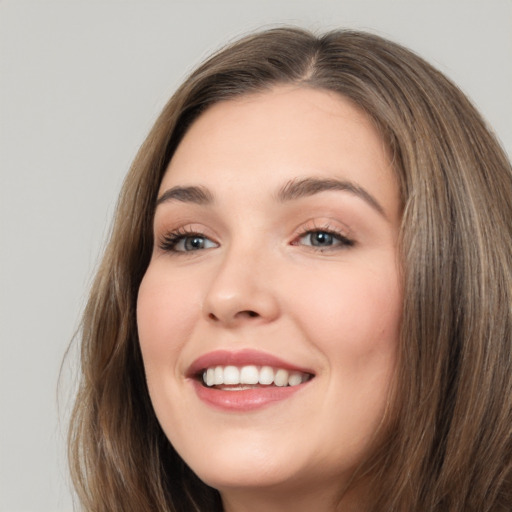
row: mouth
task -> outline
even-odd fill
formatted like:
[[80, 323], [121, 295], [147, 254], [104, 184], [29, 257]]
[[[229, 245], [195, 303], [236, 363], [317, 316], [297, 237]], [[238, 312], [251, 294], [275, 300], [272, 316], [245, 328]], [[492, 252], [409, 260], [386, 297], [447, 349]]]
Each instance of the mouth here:
[[269, 354], [249, 349], [234, 352], [221, 350], [203, 355], [194, 361], [188, 370], [187, 375], [198, 397], [205, 403], [218, 409], [241, 412], [254, 410], [289, 398], [309, 386], [309, 382], [315, 378], [315, 374], [308, 369], [296, 366]]
[[290, 387], [297, 386], [304, 383], [313, 378], [313, 374], [305, 372], [290, 370], [278, 367], [249, 365], [241, 366], [228, 365], [226, 366], [219, 365], [206, 368], [197, 376], [205, 387], [219, 389], [226, 391], [239, 391], [249, 389], [254, 389], [264, 387]]

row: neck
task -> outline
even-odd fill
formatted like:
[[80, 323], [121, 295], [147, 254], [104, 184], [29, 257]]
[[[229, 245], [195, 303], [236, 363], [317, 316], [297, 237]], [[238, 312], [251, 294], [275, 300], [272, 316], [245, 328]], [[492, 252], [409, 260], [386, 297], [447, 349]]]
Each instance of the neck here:
[[263, 511], [268, 512], [364, 512], [366, 508], [363, 503], [360, 493], [353, 491], [342, 493], [338, 492], [330, 493], [326, 492], [325, 487], [321, 486], [318, 490], [307, 490], [295, 489], [284, 492], [265, 489], [251, 489], [235, 490], [231, 489], [221, 492], [224, 512], [259, 512]]

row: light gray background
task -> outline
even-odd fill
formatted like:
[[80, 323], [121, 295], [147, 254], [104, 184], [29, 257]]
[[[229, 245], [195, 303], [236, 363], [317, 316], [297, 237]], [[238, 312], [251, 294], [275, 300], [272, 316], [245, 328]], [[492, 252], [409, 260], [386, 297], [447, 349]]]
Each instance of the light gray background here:
[[222, 43], [255, 28], [277, 23], [296, 24], [315, 29], [346, 27], [368, 29], [410, 46], [454, 79], [476, 103], [512, 156], [512, 0], [407, 0], [354, 0], [154, 1], [88, 1], [0, 0], [0, 450], [0, 512], [55, 512], [72, 510], [64, 452], [65, 421], [69, 405], [68, 389], [72, 387], [72, 366], [66, 366], [62, 379], [59, 410], [57, 406], [57, 381], [62, 357], [76, 327], [124, 174], [159, 110], [188, 71]]

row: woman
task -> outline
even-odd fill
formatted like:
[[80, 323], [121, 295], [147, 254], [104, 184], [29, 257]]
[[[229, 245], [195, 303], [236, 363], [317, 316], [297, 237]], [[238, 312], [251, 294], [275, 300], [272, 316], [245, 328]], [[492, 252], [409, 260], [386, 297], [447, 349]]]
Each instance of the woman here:
[[418, 57], [398, 45], [369, 34], [339, 30], [321, 37], [291, 27], [250, 35], [210, 58], [188, 78], [164, 109], [138, 155], [124, 185], [111, 238], [84, 316], [82, 339], [82, 382], [75, 406], [70, 437], [72, 469], [78, 494], [86, 510], [180, 511], [325, 510], [362, 511], [503, 511], [512, 509], [512, 370], [512, 172], [508, 160], [472, 105], [452, 83]]

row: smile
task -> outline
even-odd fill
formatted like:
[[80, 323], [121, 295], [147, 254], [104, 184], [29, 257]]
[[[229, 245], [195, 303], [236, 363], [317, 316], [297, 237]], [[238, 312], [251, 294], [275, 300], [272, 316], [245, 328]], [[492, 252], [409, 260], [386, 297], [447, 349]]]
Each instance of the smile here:
[[269, 366], [264, 366], [248, 365], [239, 367], [231, 365], [225, 366], [219, 366], [206, 368], [202, 374], [203, 384], [209, 387], [216, 387], [228, 391], [237, 391], [262, 386], [275, 386], [279, 387], [292, 386], [297, 386], [307, 381], [311, 378], [311, 374], [298, 371], [292, 371], [282, 368], [276, 368]]
[[197, 397], [208, 406], [228, 412], [246, 412], [258, 410], [277, 402], [281, 402], [289, 399], [309, 386], [316, 375], [311, 369], [294, 364], [267, 353], [249, 349], [234, 351], [219, 350], [205, 354], [196, 359], [187, 370], [186, 375]]

